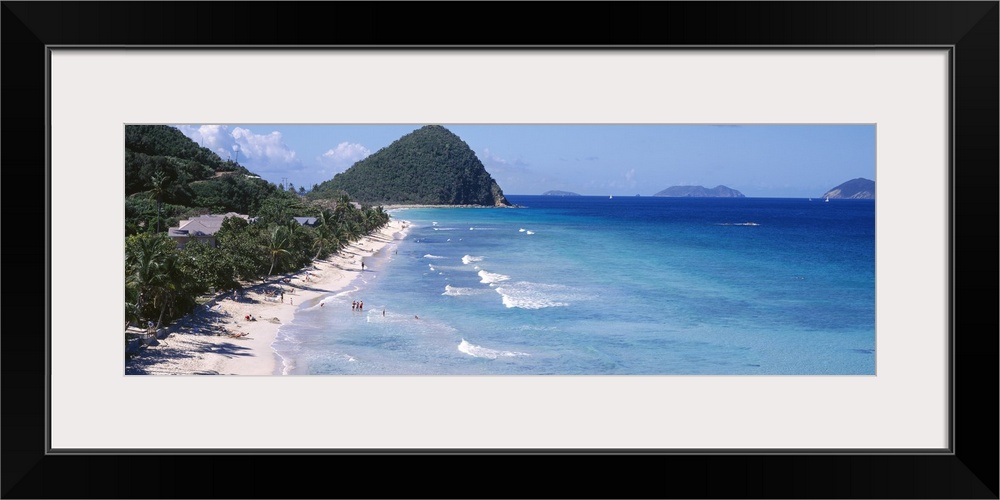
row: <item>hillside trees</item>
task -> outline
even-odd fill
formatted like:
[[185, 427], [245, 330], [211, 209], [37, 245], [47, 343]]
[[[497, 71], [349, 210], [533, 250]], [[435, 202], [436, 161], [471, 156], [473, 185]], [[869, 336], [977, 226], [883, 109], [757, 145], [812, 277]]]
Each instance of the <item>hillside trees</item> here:
[[363, 203], [376, 204], [405, 203], [409, 204], [510, 206], [499, 187], [467, 144], [442, 126], [429, 125], [410, 133], [355, 164], [347, 170], [316, 186], [307, 196], [313, 199], [336, 197], [344, 193]]
[[[390, 215], [381, 207], [359, 206], [344, 194], [334, 204], [313, 202], [301, 196], [303, 189], [282, 189], [250, 173], [234, 162], [221, 160], [207, 149], [198, 147], [177, 130], [161, 126], [126, 126], [125, 200], [125, 292], [124, 315], [126, 326], [153, 321], [159, 326], [192, 311], [199, 297], [206, 293], [236, 290], [274, 274], [298, 271], [317, 258], [324, 258], [388, 223]], [[167, 234], [167, 228], [177, 226], [180, 220], [204, 214], [228, 212], [246, 214], [251, 218], [228, 217], [215, 234], [215, 245], [191, 240], [182, 250]], [[302, 225], [292, 217], [317, 217], [315, 226]]]

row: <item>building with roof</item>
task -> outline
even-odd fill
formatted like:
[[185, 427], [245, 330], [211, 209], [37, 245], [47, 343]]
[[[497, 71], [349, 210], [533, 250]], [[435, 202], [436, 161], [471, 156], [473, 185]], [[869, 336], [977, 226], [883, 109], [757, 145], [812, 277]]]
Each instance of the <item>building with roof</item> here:
[[224, 220], [230, 217], [240, 217], [249, 222], [253, 222], [248, 215], [239, 214], [234, 212], [218, 215], [214, 214], [204, 215], [187, 220], [180, 221], [179, 226], [168, 229], [168, 235], [177, 242], [179, 248], [184, 248], [189, 241], [202, 241], [214, 247], [216, 246], [215, 234], [221, 227]]
[[294, 220], [302, 226], [306, 226], [315, 227], [317, 224], [318, 219], [315, 217], [293, 217]]

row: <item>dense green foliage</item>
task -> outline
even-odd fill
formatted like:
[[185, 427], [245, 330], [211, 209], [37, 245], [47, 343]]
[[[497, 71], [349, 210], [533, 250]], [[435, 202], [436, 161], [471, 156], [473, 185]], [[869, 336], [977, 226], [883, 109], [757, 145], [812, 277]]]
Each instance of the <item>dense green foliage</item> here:
[[[345, 196], [339, 197], [335, 204], [310, 202], [291, 186], [282, 189], [257, 177], [235, 163], [221, 161], [214, 153], [198, 146], [176, 129], [163, 126], [126, 126], [125, 267], [126, 281], [125, 323], [143, 325], [150, 320], [158, 326], [193, 311], [197, 297], [206, 293], [234, 290], [273, 274], [294, 272], [310, 264], [313, 260], [326, 258], [350, 243], [387, 225], [389, 216], [382, 207], [358, 206]], [[181, 249], [168, 235], [168, 228], [177, 226], [180, 220], [211, 213], [217, 214], [234, 212], [251, 216], [252, 223], [240, 217], [228, 217], [215, 234], [216, 246], [193, 241]], [[317, 223], [311, 226], [301, 225], [293, 217], [316, 217]]]
[[125, 309], [126, 325], [154, 319], [156, 324], [160, 326], [165, 318], [176, 316], [193, 309], [196, 297], [207, 290], [207, 285], [197, 279], [196, 267], [199, 262], [177, 249], [176, 243], [163, 233], [143, 233], [126, 238], [125, 243], [126, 296]]
[[235, 212], [254, 216], [265, 200], [272, 197], [280, 198], [289, 202], [302, 200], [300, 195], [282, 190], [253, 174], [235, 162], [221, 159], [209, 149], [200, 147], [176, 128], [162, 125], [127, 125], [125, 129], [125, 188], [126, 204], [125, 225], [126, 235], [148, 232], [161, 232], [177, 224], [182, 219], [201, 214]]
[[206, 166], [210, 169], [209, 176], [215, 171], [239, 171], [246, 174], [246, 170], [229, 160], [223, 160], [207, 148], [201, 147], [176, 128], [162, 125], [127, 125], [125, 129], [125, 145], [126, 151], [153, 156], [166, 156]]
[[429, 124], [401, 138], [327, 181], [320, 184], [309, 193], [310, 198], [334, 198], [344, 193], [364, 203], [379, 204], [477, 205], [496, 206], [510, 206], [500, 188], [467, 144], [454, 134], [441, 126]]

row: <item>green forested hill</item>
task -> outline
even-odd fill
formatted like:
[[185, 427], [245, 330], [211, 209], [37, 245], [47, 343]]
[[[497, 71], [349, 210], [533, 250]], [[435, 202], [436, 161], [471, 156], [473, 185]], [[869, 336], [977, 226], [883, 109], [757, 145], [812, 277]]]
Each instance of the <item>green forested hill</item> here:
[[233, 161], [223, 160], [211, 150], [201, 147], [175, 127], [163, 125], [126, 125], [125, 130], [125, 187], [126, 235], [150, 231], [163, 232], [184, 218], [199, 214], [235, 212], [256, 215], [269, 197], [279, 196], [290, 202], [299, 202], [297, 195], [280, 192], [277, 187], [261, 179]]
[[215, 171], [233, 171], [239, 168], [237, 164], [231, 161], [224, 161], [216, 154], [207, 148], [201, 147], [174, 127], [162, 125], [127, 125], [125, 129], [125, 143], [126, 151], [153, 156], [162, 156], [171, 157], [203, 165]]
[[[175, 128], [161, 125], [127, 125], [125, 129], [125, 325], [146, 325], [153, 321], [158, 327], [193, 310], [199, 296], [206, 293], [237, 289], [268, 276], [302, 269], [317, 259], [323, 259], [387, 224], [391, 216], [381, 207], [359, 206], [346, 196], [312, 203], [291, 188], [272, 184], [233, 162], [221, 160], [214, 152], [200, 147]], [[205, 214], [222, 214], [235, 211], [250, 218], [228, 217], [210, 239], [185, 241], [183, 248], [168, 232], [182, 220]], [[312, 218], [307, 225], [295, 218]]]
[[308, 195], [312, 198], [335, 198], [344, 193], [363, 203], [379, 204], [479, 205], [490, 206], [510, 206], [499, 186], [486, 170], [469, 146], [456, 135], [442, 126], [428, 125], [406, 135], [313, 189]]
[[216, 178], [224, 173], [251, 174], [245, 168], [230, 160], [223, 160], [211, 150], [201, 147], [175, 127], [162, 125], [126, 125], [125, 130], [125, 197], [154, 189], [154, 179], [161, 175], [169, 193], [160, 192], [166, 200], [191, 202], [190, 198], [193, 194], [187, 188], [188, 183]]

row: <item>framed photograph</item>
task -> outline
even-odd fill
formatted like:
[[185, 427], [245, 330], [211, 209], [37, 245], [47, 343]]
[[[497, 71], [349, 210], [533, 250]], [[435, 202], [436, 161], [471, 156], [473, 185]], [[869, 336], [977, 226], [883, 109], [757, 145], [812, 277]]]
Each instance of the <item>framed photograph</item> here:
[[[474, 37], [460, 42], [438, 39], [444, 13], [473, 16], [472, 4], [269, 4], [5, 2], [3, 14], [6, 101], [32, 102], [31, 113], [6, 105], [4, 163], [13, 186], [44, 185], [45, 234], [43, 251], [23, 255], [46, 271], [32, 317], [45, 319], [37, 335], [6, 335], [3, 496], [295, 497], [314, 481], [222, 481], [218, 475], [330, 465], [342, 476], [388, 466], [401, 480], [374, 487], [376, 497], [446, 496], [455, 490], [443, 479], [424, 485], [412, 462], [490, 456], [505, 474], [534, 463], [516, 482], [491, 486], [489, 496], [525, 497], [519, 488], [566, 460], [593, 481], [552, 484], [538, 496], [767, 497], [891, 497], [998, 498], [996, 439], [995, 423], [996, 323], [992, 308], [958, 307], [984, 291], [967, 273], [987, 269], [974, 255], [993, 255], [997, 164], [998, 2], [578, 4], [579, 15], [591, 20], [628, 19], [628, 26], [609, 24], [616, 46], [582, 34], [571, 44], [516, 44]], [[606, 142], [622, 128], [683, 130], [688, 143], [711, 137], [708, 128], [745, 134], [725, 147], [742, 158], [769, 147], [806, 150], [810, 133], [824, 130], [825, 149], [810, 149], [799, 169], [829, 170], [849, 146], [867, 155], [878, 196], [872, 202], [871, 277], [848, 266], [823, 273], [823, 301], [837, 304], [810, 312], [838, 325], [835, 336], [791, 341], [760, 356], [772, 367], [758, 372], [754, 356], [709, 353], [712, 330], [690, 331], [703, 336], [628, 354], [632, 372], [599, 371], [593, 360], [609, 354], [597, 343], [587, 360], [558, 355], [568, 344], [555, 346], [528, 362], [474, 374], [438, 358], [402, 357], [407, 369], [348, 374], [326, 353], [262, 376], [135, 376], [123, 359], [121, 339], [123, 172], [128, 126], [169, 125], [211, 149], [220, 126], [247, 139], [217, 150], [267, 158], [308, 153], [289, 144], [295, 127], [387, 127], [414, 130], [440, 125], [465, 137], [491, 127], [567, 135], [559, 127], [596, 129]], [[578, 282], [540, 283], [514, 280], [480, 261], [471, 238], [455, 255], [424, 247], [411, 263], [428, 268], [464, 255], [482, 281], [435, 282], [447, 297], [480, 287], [515, 311], [555, 310], [586, 295]], [[520, 359], [529, 335], [509, 336], [483, 321], [479, 338], [446, 343], [466, 360]], [[702, 307], [709, 317], [736, 300], [712, 302], [693, 292], [693, 303], [651, 295], [646, 324], [664, 323]], [[758, 339], [785, 338], [757, 302], [737, 301], [755, 314], [725, 316]], [[632, 204], [627, 165], [613, 165], [616, 185], [600, 201]], [[652, 359], [672, 359], [712, 361], [715, 370], [649, 368]], [[612, 478], [647, 464], [673, 473], [624, 485]], [[744, 241], [738, 247], [803, 259], [785, 244]], [[385, 38], [358, 27], [331, 30], [355, 19], [384, 19]], [[523, 21], [526, 9], [510, 3], [488, 24]], [[712, 230], [759, 230], [759, 220], [723, 219]], [[411, 211], [428, 241], [448, 225]], [[576, 334], [596, 338], [615, 325], [580, 320]], [[848, 177], [816, 192], [792, 211], [833, 204], [823, 194]], [[566, 318], [512, 322], [507, 324], [538, 329], [566, 324]], [[370, 496], [372, 485], [348, 484], [331, 496]], [[510, 221], [456, 219], [454, 224], [492, 230]], [[769, 179], [752, 197], [800, 188]], [[202, 348], [223, 359], [247, 353], [204, 343]], [[539, 29], [559, 22], [534, 12], [526, 23]], [[766, 286], [765, 269], [744, 269], [740, 275]], [[497, 178], [507, 164], [499, 155], [483, 162]], [[417, 339], [428, 319], [416, 317], [404, 330]], [[351, 318], [394, 319], [356, 306]], [[632, 317], [617, 328], [637, 334], [642, 324]], [[286, 335], [285, 358], [305, 336]], [[342, 305], [332, 298], [312, 297], [316, 307]], [[829, 138], [848, 134], [862, 138], [848, 146]], [[857, 248], [844, 243], [829, 252], [856, 255]], [[538, 201], [505, 188], [513, 202]], [[152, 485], [141, 469], [161, 466]], [[643, 186], [641, 200], [667, 186]], [[784, 272], [816, 278], [790, 263]], [[480, 161], [490, 153], [486, 142], [476, 144]], [[370, 142], [369, 159], [388, 144]], [[517, 237], [545, 236], [528, 226]], [[694, 32], [692, 19], [713, 19]], [[600, 248], [616, 251], [609, 235]], [[778, 293], [769, 304], [792, 300]], [[595, 174], [577, 165], [576, 176]]]

